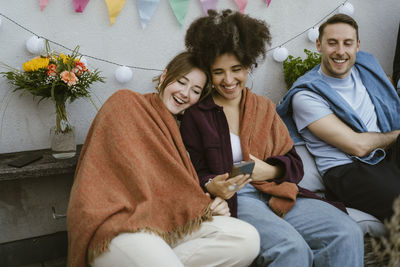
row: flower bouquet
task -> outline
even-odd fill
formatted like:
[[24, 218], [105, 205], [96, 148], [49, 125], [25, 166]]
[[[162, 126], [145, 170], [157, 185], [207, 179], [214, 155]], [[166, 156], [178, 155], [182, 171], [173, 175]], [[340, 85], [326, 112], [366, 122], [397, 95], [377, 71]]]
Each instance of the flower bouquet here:
[[29, 93], [36, 97], [40, 98], [39, 102], [49, 97], [55, 105], [56, 111], [56, 121], [55, 134], [65, 134], [73, 130], [68, 121], [66, 110], [66, 101], [72, 102], [78, 98], [85, 97], [90, 99], [90, 85], [95, 82], [104, 82], [104, 77], [100, 76], [100, 72], [97, 70], [90, 71], [81, 59], [78, 53], [79, 46], [75, 48], [69, 56], [61, 53], [51, 52], [47, 41], [46, 44], [46, 55], [38, 56], [24, 63], [23, 64], [23, 70], [16, 69], [9, 66], [6, 66], [10, 71], [1, 73], [8, 79], [9, 83], [15, 86], [14, 92], [19, 91], [23, 94]]

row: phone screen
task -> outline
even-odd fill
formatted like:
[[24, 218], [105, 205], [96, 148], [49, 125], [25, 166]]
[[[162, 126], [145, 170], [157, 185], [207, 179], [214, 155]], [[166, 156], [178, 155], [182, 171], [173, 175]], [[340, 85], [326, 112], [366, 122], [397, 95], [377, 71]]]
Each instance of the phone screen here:
[[230, 177], [234, 177], [240, 174], [252, 174], [255, 164], [256, 163], [252, 160], [249, 161], [241, 162], [233, 165]]

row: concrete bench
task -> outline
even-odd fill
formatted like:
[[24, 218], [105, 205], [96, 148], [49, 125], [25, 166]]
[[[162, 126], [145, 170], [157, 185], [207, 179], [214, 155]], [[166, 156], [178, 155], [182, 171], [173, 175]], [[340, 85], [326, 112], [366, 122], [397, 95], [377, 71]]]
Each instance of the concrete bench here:
[[[42, 150], [18, 152], [14, 153], [0, 154], [0, 227], [1, 231], [0, 238], [0, 266], [20, 266], [46, 262], [48, 263], [61, 258], [65, 258], [67, 254], [67, 237], [65, 216], [74, 174], [81, 146], [78, 146], [77, 155], [73, 158], [62, 160], [56, 160], [51, 155], [50, 150]], [[10, 167], [8, 163], [19, 157], [30, 154], [31, 153], [41, 153], [43, 158], [24, 167], [20, 168]], [[45, 264], [45, 266], [54, 266], [54, 264]]]

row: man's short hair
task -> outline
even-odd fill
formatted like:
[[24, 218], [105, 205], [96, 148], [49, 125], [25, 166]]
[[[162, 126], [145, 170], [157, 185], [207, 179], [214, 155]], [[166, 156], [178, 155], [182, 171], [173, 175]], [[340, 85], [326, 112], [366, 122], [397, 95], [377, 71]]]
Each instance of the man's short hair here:
[[322, 41], [322, 38], [325, 27], [332, 24], [343, 23], [347, 24], [354, 28], [356, 30], [357, 42], [359, 38], [358, 31], [358, 25], [357, 23], [352, 17], [345, 14], [340, 13], [331, 17], [326, 21], [322, 24], [320, 25], [319, 30], [319, 41]]

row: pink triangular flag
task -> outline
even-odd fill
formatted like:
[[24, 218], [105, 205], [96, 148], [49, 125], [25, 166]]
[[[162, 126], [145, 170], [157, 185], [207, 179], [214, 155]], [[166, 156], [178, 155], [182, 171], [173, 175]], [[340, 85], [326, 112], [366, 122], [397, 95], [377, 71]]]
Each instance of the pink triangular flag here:
[[266, 0], [267, 6], [268, 7], [269, 7], [271, 0]]
[[211, 9], [215, 10], [217, 5], [217, 1], [219, 0], [200, 0], [203, 8], [203, 10], [207, 16], [208, 12], [208, 10]]
[[41, 12], [42, 11], [43, 11], [46, 6], [48, 5], [49, 1], [50, 0], [40, 0], [39, 3]]
[[239, 8], [240, 12], [243, 13], [244, 13], [244, 10], [246, 6], [248, 1], [246, 0], [235, 0], [236, 3]]
[[86, 7], [87, 3], [88, 5], [89, 0], [73, 0], [74, 7], [76, 12], [80, 12], [79, 13], [83, 12]]

